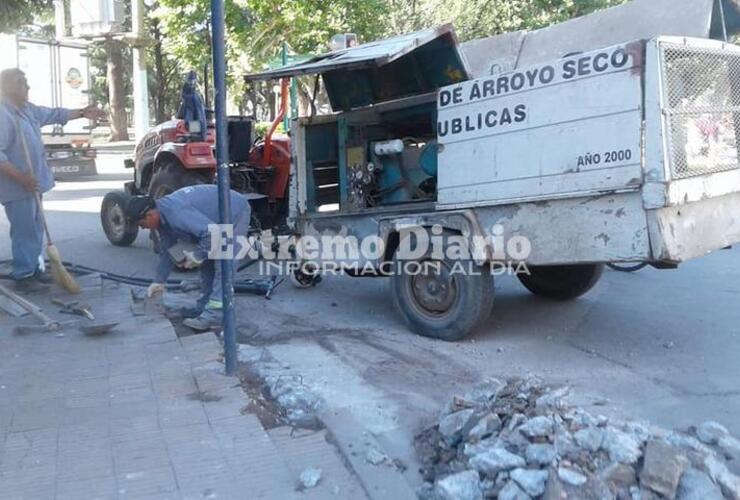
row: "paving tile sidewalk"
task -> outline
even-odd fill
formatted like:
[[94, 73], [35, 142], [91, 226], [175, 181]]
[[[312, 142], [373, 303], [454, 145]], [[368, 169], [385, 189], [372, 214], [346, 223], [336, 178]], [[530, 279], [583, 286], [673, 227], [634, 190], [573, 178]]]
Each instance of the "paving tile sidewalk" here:
[[[249, 401], [235, 379], [222, 376], [219, 341], [211, 334], [177, 338], [169, 321], [158, 315], [132, 317], [129, 310], [130, 297], [128, 288], [88, 286], [78, 300], [90, 303], [96, 315], [121, 322], [111, 333], [96, 337], [86, 336], [75, 329], [65, 329], [61, 334], [47, 333], [14, 334], [12, 330], [21, 320], [0, 313], [0, 496], [4, 499], [76, 499], [173, 498], [280, 499], [316, 497], [316, 493], [296, 491], [295, 457], [289, 459], [284, 441], [276, 445], [255, 416], [241, 413]], [[357, 487], [348, 470], [334, 470], [342, 486]], [[48, 294], [27, 297], [52, 312]], [[328, 444], [321, 452], [326, 456], [336, 454]], [[300, 446], [293, 450], [300, 457]]]

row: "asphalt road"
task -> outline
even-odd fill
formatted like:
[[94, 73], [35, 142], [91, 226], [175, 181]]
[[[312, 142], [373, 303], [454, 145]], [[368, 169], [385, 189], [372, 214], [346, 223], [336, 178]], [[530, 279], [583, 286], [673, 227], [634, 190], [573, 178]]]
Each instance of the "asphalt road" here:
[[[533, 298], [513, 277], [497, 279], [494, 312], [481, 332], [461, 343], [442, 343], [410, 334], [392, 308], [385, 279], [330, 277], [314, 289], [299, 290], [284, 282], [270, 301], [250, 296], [239, 296], [237, 306], [242, 341], [267, 346], [286, 370], [303, 374], [310, 385], [329, 401], [329, 406], [351, 412], [364, 426], [380, 434], [410, 433], [435, 416], [448, 397], [484, 377], [535, 374], [552, 383], [565, 383], [573, 386], [576, 399], [598, 412], [643, 418], [667, 427], [685, 427], [710, 419], [718, 420], [740, 436], [740, 250], [725, 250], [669, 271], [646, 269], [632, 275], [607, 271], [596, 289], [578, 301], [562, 304]], [[131, 248], [115, 248], [106, 241], [100, 226], [99, 209], [103, 194], [122, 185], [131, 175], [121, 167], [123, 155], [114, 151], [100, 156], [100, 175], [93, 179], [60, 183], [44, 202], [57, 243], [67, 260], [137, 276], [152, 276], [155, 261], [144, 232]], [[0, 238], [0, 259], [10, 258], [9, 237]], [[0, 234], [7, 234], [7, 221], [0, 214]]]

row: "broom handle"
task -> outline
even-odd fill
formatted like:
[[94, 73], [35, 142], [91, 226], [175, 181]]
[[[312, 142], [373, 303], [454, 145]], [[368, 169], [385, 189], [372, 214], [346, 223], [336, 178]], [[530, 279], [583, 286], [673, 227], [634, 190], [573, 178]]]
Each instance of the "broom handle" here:
[[[26, 139], [23, 133], [20, 124], [20, 120], [16, 114], [15, 119], [17, 132], [20, 138], [29, 172], [30, 176], [35, 179], [32, 162]], [[46, 220], [40, 193], [38, 191], [34, 191], [35, 198], [46, 236], [48, 246], [52, 246], [53, 242], [50, 233]]]

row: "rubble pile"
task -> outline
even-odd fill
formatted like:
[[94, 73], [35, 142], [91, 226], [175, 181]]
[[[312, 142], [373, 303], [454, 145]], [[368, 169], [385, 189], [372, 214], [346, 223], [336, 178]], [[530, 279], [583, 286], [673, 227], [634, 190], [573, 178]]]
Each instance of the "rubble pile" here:
[[467, 394], [453, 398], [437, 425], [419, 434], [415, 443], [423, 464], [422, 473], [426, 481], [417, 493], [422, 500], [480, 500], [487, 497], [505, 500], [548, 499], [619, 499], [642, 500], [658, 499], [701, 500], [723, 499], [740, 500], [740, 478], [732, 472], [740, 466], [740, 442], [718, 423], [708, 422], [686, 433], [665, 430], [634, 421], [617, 421], [567, 405], [568, 388], [550, 389], [537, 379], [502, 381], [492, 379], [476, 387]]

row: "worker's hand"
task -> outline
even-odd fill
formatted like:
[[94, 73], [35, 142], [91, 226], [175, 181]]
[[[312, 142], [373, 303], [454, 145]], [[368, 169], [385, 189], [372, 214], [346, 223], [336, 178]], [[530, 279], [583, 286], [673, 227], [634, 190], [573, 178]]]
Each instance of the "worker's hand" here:
[[17, 181], [26, 191], [30, 192], [34, 192], [38, 190], [38, 183], [36, 179], [32, 176], [27, 174], [22, 174], [18, 177]]
[[150, 298], [154, 297], [156, 295], [163, 294], [165, 291], [165, 285], [162, 283], [156, 283], [157, 282], [150, 284], [150, 285], [147, 290], [147, 297]]
[[80, 112], [81, 116], [88, 119], [96, 121], [99, 120], [105, 116], [105, 112], [97, 107], [96, 105], [90, 105], [86, 107], [81, 109]]
[[192, 251], [184, 251], [185, 259], [181, 266], [185, 269], [194, 269], [200, 266], [204, 261], [204, 259], [198, 259]]

